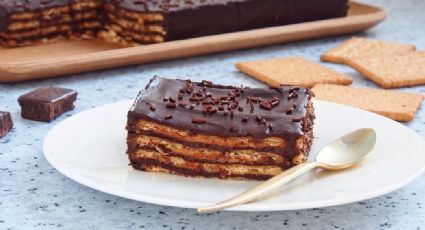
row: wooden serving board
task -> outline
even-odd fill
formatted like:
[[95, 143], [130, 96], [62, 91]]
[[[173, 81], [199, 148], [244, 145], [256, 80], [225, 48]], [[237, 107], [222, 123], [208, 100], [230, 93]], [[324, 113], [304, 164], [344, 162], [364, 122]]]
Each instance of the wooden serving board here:
[[386, 13], [381, 9], [373, 6], [351, 2], [349, 12], [347, 17], [310, 22], [231, 33], [156, 44], [132, 47], [124, 47], [98, 40], [66, 41], [12, 49], [0, 48], [0, 82], [14, 82], [51, 77], [130, 65], [201, 55], [225, 51], [255, 47], [315, 38], [329, 36], [346, 34], [365, 30], [377, 24], [385, 19]]

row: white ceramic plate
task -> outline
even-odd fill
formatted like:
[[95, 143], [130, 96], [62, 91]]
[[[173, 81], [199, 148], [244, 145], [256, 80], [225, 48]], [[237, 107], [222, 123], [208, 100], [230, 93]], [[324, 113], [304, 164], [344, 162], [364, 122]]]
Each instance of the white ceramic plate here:
[[[221, 201], [246, 190], [260, 182], [248, 181], [228, 181], [216, 179], [190, 178], [180, 176], [156, 173], [148, 173], [134, 170], [129, 166], [126, 154], [126, 132], [124, 128], [126, 123], [126, 114], [133, 101], [124, 101], [91, 109], [66, 119], [51, 130], [45, 139], [43, 148], [46, 159], [59, 171], [68, 177], [86, 186], [108, 193], [127, 198], [145, 202], [176, 207], [195, 208]], [[313, 155], [336, 137], [358, 128], [369, 127], [376, 129], [378, 139], [376, 147], [370, 157], [357, 167], [339, 172], [313, 171], [304, 175], [260, 201], [233, 208], [232, 210], [253, 211], [291, 210], [339, 205], [371, 198], [388, 193], [405, 185], [421, 174], [425, 168], [425, 142], [415, 133], [401, 124], [381, 116], [361, 110], [328, 102], [315, 101], [315, 106], [317, 118], [314, 130], [316, 136], [311, 154]]]

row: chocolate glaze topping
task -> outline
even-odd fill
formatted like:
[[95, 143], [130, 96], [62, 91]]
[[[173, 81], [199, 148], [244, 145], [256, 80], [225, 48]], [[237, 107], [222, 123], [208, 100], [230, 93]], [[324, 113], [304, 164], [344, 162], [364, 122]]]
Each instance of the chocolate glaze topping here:
[[[210, 83], [195, 83], [188, 81], [167, 79], [158, 77], [154, 77], [146, 87], [146, 90], [140, 92], [128, 114], [128, 126], [133, 125], [137, 120], [142, 119], [183, 130], [187, 130], [195, 134], [197, 133], [220, 136], [243, 136], [264, 137], [275, 136], [288, 138], [288, 134], [292, 139], [303, 135], [302, 121], [308, 116], [306, 108], [312, 93], [307, 89], [291, 86], [283, 86], [278, 89], [252, 89], [248, 88], [217, 85]], [[170, 106], [170, 98], [177, 101], [173, 103], [183, 103], [191, 106]], [[177, 96], [184, 91], [184, 96], [177, 100]], [[150, 109], [153, 104], [155, 110]], [[293, 111], [288, 114], [288, 110]]]
[[43, 103], [54, 103], [61, 100], [70, 98], [70, 97], [78, 95], [76, 94], [78, 93], [74, 90], [64, 88], [54, 87], [45, 87], [43, 88], [39, 88], [19, 97], [18, 101], [27, 101], [32, 100]]
[[76, 99], [78, 93], [75, 91], [70, 89], [55, 87], [46, 87], [44, 88], [39, 88], [19, 97], [18, 101], [21, 107], [21, 116], [26, 119], [49, 122], [53, 120], [64, 112], [75, 109], [73, 104]]

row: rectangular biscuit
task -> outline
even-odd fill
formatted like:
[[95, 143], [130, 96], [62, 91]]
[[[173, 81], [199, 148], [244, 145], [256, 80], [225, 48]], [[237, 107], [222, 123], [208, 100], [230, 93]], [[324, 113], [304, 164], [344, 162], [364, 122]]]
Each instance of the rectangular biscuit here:
[[371, 57], [353, 58], [348, 61], [347, 64], [372, 81], [384, 88], [391, 88], [412, 86], [425, 84], [425, 52], [410, 52], [402, 55], [390, 55], [378, 57]]
[[314, 62], [309, 61], [303, 58], [297, 57], [289, 57], [287, 58], [281, 58], [244, 62], [237, 63], [236, 66], [240, 71], [249, 75], [269, 85], [275, 86], [282, 85], [297, 85], [309, 88], [317, 84], [324, 83], [348, 85], [352, 83], [352, 79], [340, 73], [334, 71]]
[[401, 44], [392, 42], [356, 37], [352, 37], [337, 47], [325, 53], [321, 56], [321, 60], [329, 62], [347, 64], [348, 61], [353, 58], [374, 57], [379, 56], [383, 56], [395, 54], [402, 54], [410, 52], [415, 50], [415, 46], [408, 44]]
[[324, 100], [347, 105], [374, 112], [398, 121], [412, 121], [416, 112], [420, 107], [424, 98], [424, 95], [420, 94], [378, 89], [364, 88], [357, 88], [327, 84], [320, 84], [313, 87], [312, 90], [315, 94], [315, 97], [320, 100]]

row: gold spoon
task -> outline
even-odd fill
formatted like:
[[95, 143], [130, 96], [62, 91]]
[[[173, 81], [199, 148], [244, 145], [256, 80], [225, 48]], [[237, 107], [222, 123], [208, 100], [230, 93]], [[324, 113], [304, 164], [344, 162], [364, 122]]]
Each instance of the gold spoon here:
[[347, 134], [335, 140], [325, 147], [317, 154], [315, 162], [307, 162], [293, 167], [279, 174], [255, 187], [232, 198], [214, 205], [196, 209], [200, 213], [204, 213], [217, 211], [249, 202], [260, 197], [273, 190], [291, 181], [295, 178], [311, 169], [318, 167], [327, 170], [331, 170], [333, 171], [345, 169], [353, 166], [365, 158], [371, 151], [374, 147], [376, 142], [376, 134], [374, 130], [369, 128], [363, 128]]

